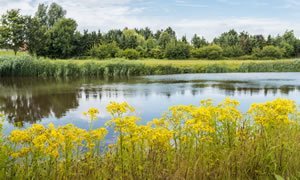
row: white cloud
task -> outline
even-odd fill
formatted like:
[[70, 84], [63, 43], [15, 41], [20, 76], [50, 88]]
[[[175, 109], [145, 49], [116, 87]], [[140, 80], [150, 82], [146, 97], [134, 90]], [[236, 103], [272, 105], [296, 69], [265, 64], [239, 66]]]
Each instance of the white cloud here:
[[[241, 17], [217, 18], [219, 17], [207, 18], [203, 19], [199, 18], [190, 18], [182, 16], [180, 17], [173, 17], [170, 15], [162, 16], [166, 14], [146, 15], [144, 13], [147, 9], [150, 1], [140, 0], [81, 0], [75, 1], [69, 0], [66, 0], [59, 2], [68, 12], [67, 16], [76, 19], [79, 25], [80, 30], [86, 29], [106, 31], [110, 29], [122, 28], [127, 27], [131, 28], [138, 27], [138, 28], [147, 26], [155, 30], [165, 28], [170, 26], [176, 30], [179, 36], [186, 35], [190, 37], [195, 33], [205, 36], [209, 40], [225, 31], [233, 28], [240, 32], [244, 30], [254, 34], [269, 34], [276, 35], [283, 32], [288, 29], [295, 30], [296, 35], [300, 36], [300, 23], [292, 20], [282, 20], [273, 18]], [[18, 8], [22, 9], [22, 12], [26, 14], [33, 14], [36, 10], [38, 4], [44, 2], [44, 0], [0, 0], [0, 14], [4, 13], [7, 9]], [[177, 0], [176, 3], [180, 6], [206, 6], [199, 4], [191, 4], [184, 0]], [[294, 0], [285, 0], [286, 2], [293, 3], [298, 2]], [[225, 3], [230, 1], [226, 0], [218, 0]], [[45, 1], [49, 4], [53, 1]], [[135, 3], [135, 7], [131, 5]]]

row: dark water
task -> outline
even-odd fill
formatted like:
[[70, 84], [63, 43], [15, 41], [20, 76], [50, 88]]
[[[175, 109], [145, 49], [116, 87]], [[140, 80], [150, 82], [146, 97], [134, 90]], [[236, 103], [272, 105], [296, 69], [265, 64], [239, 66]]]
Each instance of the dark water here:
[[280, 97], [292, 99], [296, 101], [300, 105], [300, 73], [232, 73], [228, 74], [196, 74], [176, 75], [154, 76], [138, 77], [121, 79], [48, 79], [26, 78], [4, 78], [0, 79], [0, 112], [4, 113], [7, 117], [4, 125], [6, 133], [12, 130], [16, 125], [25, 127], [36, 122], [46, 124], [52, 122], [57, 125], [72, 123], [82, 128], [88, 128], [88, 122], [82, 113], [92, 106], [100, 109], [99, 121], [95, 122], [95, 127], [103, 126], [109, 116], [105, 111], [106, 105], [111, 101], [126, 101], [136, 108], [136, 115], [142, 118], [141, 123], [144, 123], [156, 117], [160, 117], [162, 113], [166, 111], [169, 106], [180, 104], [199, 104], [200, 100], [209, 98], [219, 102], [226, 97], [230, 97], [239, 100], [241, 103], [240, 109], [245, 112], [253, 102], [262, 102]]

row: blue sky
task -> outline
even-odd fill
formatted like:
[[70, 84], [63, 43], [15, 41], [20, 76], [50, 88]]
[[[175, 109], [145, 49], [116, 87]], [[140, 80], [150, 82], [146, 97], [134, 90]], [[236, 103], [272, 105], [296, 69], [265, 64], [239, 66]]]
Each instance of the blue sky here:
[[1, 14], [8, 9], [15, 8], [20, 8], [24, 14], [33, 14], [36, 10], [38, 3], [46, 3], [57, 2], [63, 6], [68, 12], [67, 16], [77, 20], [80, 30], [85, 29], [106, 31], [113, 28], [136, 27], [143, 27], [147, 26], [154, 30], [165, 28], [170, 26], [178, 32], [178, 36], [186, 35], [190, 37], [195, 33], [204, 36], [209, 40], [223, 32], [233, 28], [239, 31], [247, 31], [254, 34], [261, 34], [265, 35], [270, 34], [275, 35], [291, 29], [295, 30], [295, 35], [300, 36], [300, 0], [197, 0], [104, 0], [63, 0], [57, 1], [53, 0], [49, 1], [41, 0], [0, 0], [0, 12]]

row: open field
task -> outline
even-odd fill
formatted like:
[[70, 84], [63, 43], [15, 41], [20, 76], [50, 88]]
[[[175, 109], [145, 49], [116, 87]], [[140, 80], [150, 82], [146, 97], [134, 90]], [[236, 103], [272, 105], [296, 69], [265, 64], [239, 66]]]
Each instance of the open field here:
[[123, 76], [151, 75], [166, 74], [200, 73], [216, 73], [239, 72], [300, 72], [300, 60], [293, 59], [285, 60], [155, 60], [151, 59], [135, 60], [116, 59], [102, 60], [89, 59], [83, 60], [78, 60], [74, 59], [64, 60], [36, 59], [29, 56], [0, 56], [0, 76], [42, 76], [46, 77], [89, 76], [100, 76], [104, 77]]

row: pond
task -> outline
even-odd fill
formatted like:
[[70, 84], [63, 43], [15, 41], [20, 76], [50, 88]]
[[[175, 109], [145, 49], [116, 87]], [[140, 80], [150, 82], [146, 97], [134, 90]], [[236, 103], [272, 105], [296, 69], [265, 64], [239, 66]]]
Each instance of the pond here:
[[92, 107], [100, 108], [99, 120], [94, 123], [94, 127], [98, 127], [103, 126], [110, 117], [105, 108], [110, 101], [127, 102], [136, 108], [136, 115], [142, 118], [140, 123], [144, 123], [155, 118], [159, 117], [173, 105], [185, 104], [186, 105], [191, 104], [198, 105], [201, 99], [212, 99], [217, 103], [228, 97], [239, 100], [241, 103], [240, 109], [245, 112], [253, 102], [263, 102], [281, 97], [295, 100], [300, 105], [300, 73], [230, 73], [226, 74], [195, 74], [173, 75], [149, 76], [126, 78], [102, 79], [97, 78], [75, 79], [12, 78], [0, 78], [0, 112], [4, 113], [7, 117], [4, 126], [5, 133], [9, 132], [17, 126], [26, 127], [33, 123], [41, 123], [46, 125], [52, 122], [56, 125], [62, 125], [70, 123], [82, 128], [88, 128], [88, 120], [83, 116], [83, 112]]

